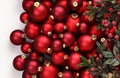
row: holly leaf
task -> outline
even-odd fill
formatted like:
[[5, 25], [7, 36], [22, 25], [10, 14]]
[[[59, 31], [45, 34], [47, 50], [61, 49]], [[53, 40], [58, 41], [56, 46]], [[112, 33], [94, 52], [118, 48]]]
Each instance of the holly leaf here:
[[90, 57], [90, 60], [92, 67], [95, 66], [95, 62], [94, 57]]
[[115, 45], [113, 48], [113, 53], [115, 56], [119, 54], [119, 50]]
[[109, 58], [111, 59], [108, 59], [105, 63], [112, 66], [118, 66], [120, 64], [118, 60], [114, 58]]
[[83, 56], [80, 57], [83, 62], [89, 63], [87, 59]]
[[94, 19], [95, 13], [93, 12], [89, 15], [89, 19], [88, 17], [89, 21], [92, 21]]
[[107, 51], [102, 51], [103, 56], [106, 58], [112, 58], [113, 56], [113, 54], [111, 52]]

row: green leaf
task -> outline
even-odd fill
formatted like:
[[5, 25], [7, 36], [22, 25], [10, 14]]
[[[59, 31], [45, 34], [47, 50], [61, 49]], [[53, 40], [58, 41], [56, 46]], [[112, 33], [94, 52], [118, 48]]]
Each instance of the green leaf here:
[[113, 53], [115, 56], [119, 54], [119, 50], [115, 45], [113, 48]]
[[94, 57], [90, 57], [90, 60], [92, 67], [95, 66], [95, 62]]
[[91, 13], [91, 11], [86, 11], [88, 12], [84, 12], [83, 15], [90, 15]]
[[112, 58], [113, 56], [114, 55], [110, 52], [106, 51], [102, 51], [103, 56], [107, 58]]
[[108, 74], [102, 73], [102, 77], [107, 78], [108, 78]]
[[114, 59], [114, 64], [113, 62], [112, 66], [118, 66], [120, 64], [118, 60], [116, 59]]
[[98, 41], [96, 41], [96, 45], [97, 45], [100, 50], [102, 46], [101, 45]]
[[114, 58], [110, 58], [112, 59], [108, 59], [105, 63], [112, 66], [118, 66], [120, 64], [118, 60]]
[[92, 21], [94, 19], [95, 13], [93, 12], [89, 15], [89, 19], [88, 17], [89, 21]]
[[85, 63], [85, 62], [81, 62], [83, 63], [78, 64], [78, 66], [85, 67], [89, 66], [90, 65]]
[[83, 62], [85, 62], [89, 63], [87, 59], [83, 56], [80, 57]]

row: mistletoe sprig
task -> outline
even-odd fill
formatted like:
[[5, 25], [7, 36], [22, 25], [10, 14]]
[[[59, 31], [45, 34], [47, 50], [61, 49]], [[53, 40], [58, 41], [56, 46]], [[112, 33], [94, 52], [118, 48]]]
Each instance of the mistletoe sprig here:
[[[89, 16], [89, 20], [92, 21], [90, 20], [97, 19], [95, 20], [98, 24], [99, 25], [95, 28], [98, 30], [101, 30], [105, 31], [105, 37], [103, 42], [102, 43], [98, 41], [96, 41], [97, 49], [96, 47], [97, 52], [97, 56], [95, 57], [92, 56], [89, 60], [82, 56], [81, 59], [82, 59], [82, 63], [79, 64], [79, 65], [84, 67], [88, 67], [88, 69], [92, 75], [98, 78], [120, 78], [120, 69], [119, 71], [118, 67], [120, 64], [120, 3], [119, 5], [118, 0], [102, 0], [101, 2], [97, 2], [97, 6], [93, 6], [91, 5], [87, 7], [89, 11], [85, 12], [84, 14]], [[106, 38], [107, 39], [114, 43], [113, 44], [111, 48], [106, 48], [107, 46], [107, 42]]]

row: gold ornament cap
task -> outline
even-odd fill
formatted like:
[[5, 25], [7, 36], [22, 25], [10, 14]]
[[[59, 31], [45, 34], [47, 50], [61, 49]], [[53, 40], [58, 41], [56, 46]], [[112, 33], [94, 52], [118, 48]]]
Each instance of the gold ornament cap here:
[[95, 40], [93, 41], [97, 40], [97, 36], [93, 34], [92, 36], [92, 40]]
[[41, 2], [35, 2], [34, 5], [34, 7], [39, 7], [40, 3]]
[[75, 19], [78, 18], [78, 14], [74, 13], [70, 15], [73, 16], [71, 17]]
[[76, 1], [74, 1], [73, 4], [74, 7], [77, 7], [78, 6], [78, 2]]
[[58, 77], [62, 78], [63, 74], [64, 73], [60, 72], [58, 73]]

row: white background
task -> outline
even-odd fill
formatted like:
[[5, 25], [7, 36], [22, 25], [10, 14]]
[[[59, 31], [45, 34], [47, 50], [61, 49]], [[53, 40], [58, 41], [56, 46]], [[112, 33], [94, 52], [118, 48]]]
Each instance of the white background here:
[[22, 8], [22, 0], [1, 0], [0, 3], [0, 78], [22, 78], [22, 72], [17, 71], [14, 69], [12, 64], [14, 57], [20, 54], [22, 54], [19, 48], [19, 46], [17, 47], [10, 43], [9, 36], [12, 31], [16, 29], [23, 29], [25, 25], [20, 22], [19, 18], [20, 14], [24, 11]]

